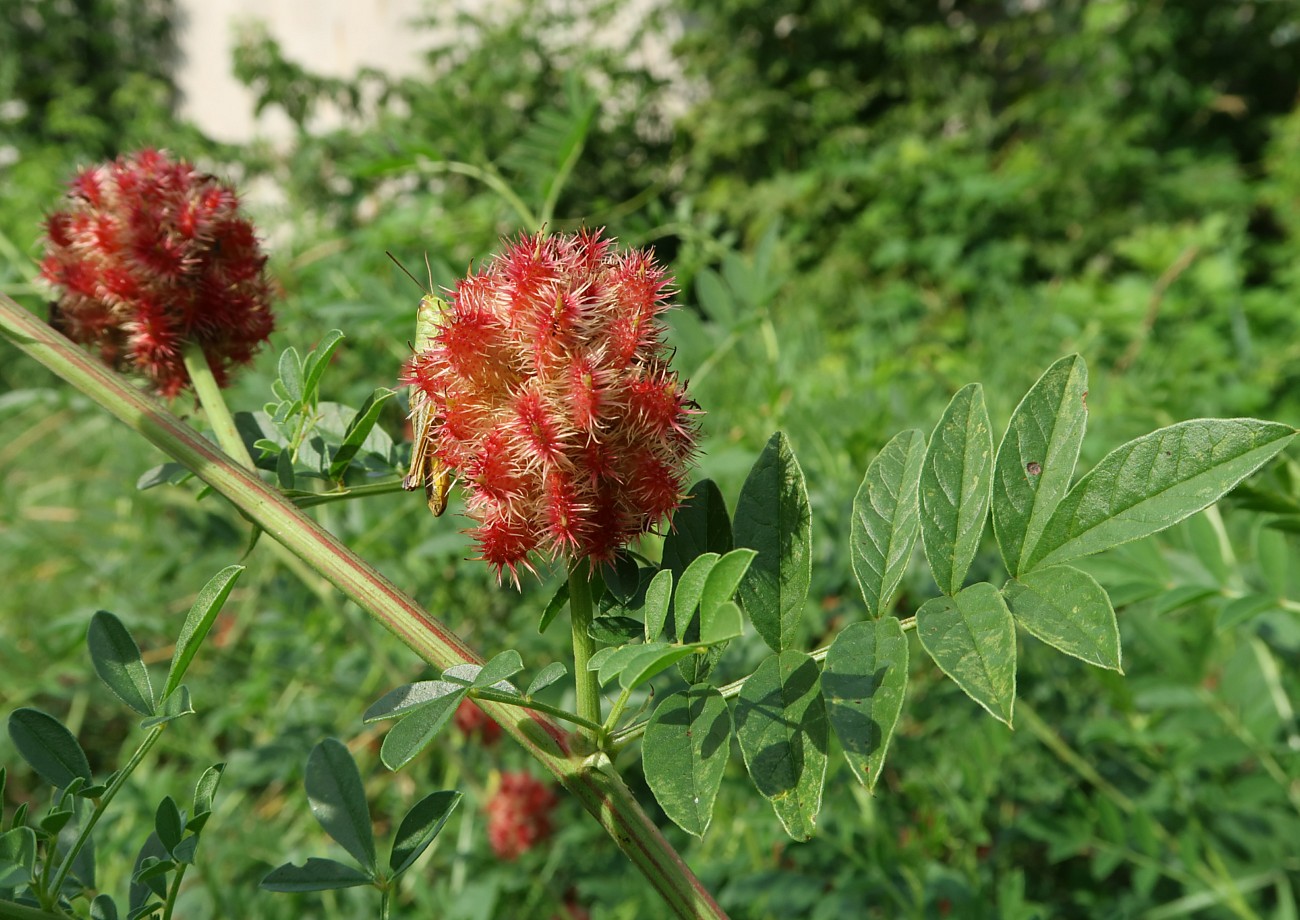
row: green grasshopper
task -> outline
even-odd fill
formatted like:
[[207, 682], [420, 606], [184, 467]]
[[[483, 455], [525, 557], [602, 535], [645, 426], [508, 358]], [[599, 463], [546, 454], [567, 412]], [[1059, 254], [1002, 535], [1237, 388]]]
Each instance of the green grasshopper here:
[[[411, 491], [423, 486], [430, 511], [437, 517], [445, 512], [453, 479], [452, 472], [435, 456], [432, 430], [438, 420], [428, 396], [417, 387], [411, 385], [409, 397], [413, 430], [413, 446], [410, 464], [403, 482], [403, 489]], [[429, 286], [417, 310], [415, 351], [419, 353], [428, 349], [447, 310], [447, 304], [433, 292], [432, 276], [430, 269]], [[418, 280], [389, 253], [389, 257], [419, 285]]]

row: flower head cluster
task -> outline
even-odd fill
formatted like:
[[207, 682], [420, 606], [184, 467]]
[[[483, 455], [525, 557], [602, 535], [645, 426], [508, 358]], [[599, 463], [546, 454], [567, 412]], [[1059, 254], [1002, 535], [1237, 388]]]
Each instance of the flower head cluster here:
[[191, 342], [202, 347], [219, 383], [224, 384], [232, 367], [247, 364], [274, 328], [264, 258], [251, 223], [240, 214], [236, 192], [228, 185], [156, 150], [146, 150], [105, 165], [84, 170], [71, 182], [66, 208], [51, 214], [46, 223], [47, 251], [40, 268], [44, 278], [59, 289], [59, 300], [51, 306], [51, 324], [77, 342], [96, 348], [108, 365], [144, 374], [161, 395], [172, 397], [190, 384], [182, 353]]
[[606, 563], [632, 538], [653, 528], [680, 505], [696, 443], [695, 408], [669, 364], [661, 316], [668, 308], [670, 279], [648, 251], [619, 252], [599, 231], [524, 237], [456, 287], [429, 346], [413, 355], [403, 378], [430, 412], [429, 450], [467, 486], [467, 514], [479, 524], [472, 531], [485, 561], [514, 577], [533, 551]]
[[460, 703], [453, 717], [455, 725], [466, 738], [471, 740], [477, 735], [480, 742], [486, 747], [490, 747], [500, 739], [502, 732], [501, 726], [487, 715], [478, 705], [468, 699], [464, 699]]
[[512, 861], [551, 835], [553, 829], [550, 816], [557, 800], [549, 788], [528, 773], [503, 773], [499, 787], [487, 804], [489, 841], [496, 856]]

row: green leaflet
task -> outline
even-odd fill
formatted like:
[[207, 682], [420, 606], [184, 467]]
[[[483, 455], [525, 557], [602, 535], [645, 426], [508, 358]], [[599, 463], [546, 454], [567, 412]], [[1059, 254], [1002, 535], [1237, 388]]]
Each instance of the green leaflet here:
[[827, 654], [821, 682], [830, 724], [840, 742], [852, 772], [869, 790], [873, 790], [881, 772], [890, 741], [901, 712], [908, 678], [908, 643], [899, 621], [892, 616], [877, 620], [851, 624], [837, 636]]
[[287, 862], [271, 871], [259, 884], [263, 889], [278, 892], [307, 892], [354, 887], [371, 884], [371, 877], [357, 868], [330, 859], [310, 857], [305, 865], [300, 867]]
[[1072, 355], [1055, 362], [1033, 385], [1013, 413], [996, 457], [993, 484], [992, 507], [994, 532], [1005, 563], [1012, 574], [1020, 573], [1022, 561], [1032, 552], [1058, 503], [1067, 494], [1085, 432], [1087, 419], [1086, 399], [1088, 380], [1086, 364], [1080, 355]]
[[359, 772], [349, 751], [340, 741], [330, 738], [316, 745], [309, 756], [305, 774], [305, 785], [313, 815], [330, 836], [336, 841], [373, 876], [376, 869], [376, 857], [371, 823], [366, 796]]
[[770, 439], [746, 479], [737, 504], [735, 544], [759, 551], [740, 584], [739, 594], [742, 604], [763, 640], [776, 652], [794, 645], [801, 612], [811, 583], [811, 515], [803, 473], [784, 433], [778, 431]]
[[199, 592], [182, 625], [161, 697], [165, 699], [180, 685], [185, 673], [224, 605], [245, 567], [240, 565], [232, 565], [224, 568], [209, 580]]
[[674, 516], [672, 529], [665, 535], [662, 556], [662, 567], [672, 571], [674, 578], [678, 579], [691, 561], [707, 551], [722, 555], [732, 549], [732, 529], [725, 502], [716, 484], [711, 480], [706, 479], [695, 483]]
[[960, 686], [962, 690], [999, 720], [1011, 725], [1016, 683], [1016, 638], [1013, 618], [1000, 592], [990, 583], [977, 583], [950, 597], [939, 597], [926, 602], [916, 614], [918, 636], [923, 646], [940, 668]]
[[1289, 426], [1251, 419], [1198, 419], [1163, 428], [1116, 448], [1070, 490], [1051, 516], [1037, 545], [1020, 566], [1022, 572], [1088, 555], [1158, 532], [1212, 504], [1278, 453], [1293, 439], [1297, 431]]
[[1087, 573], [1069, 566], [1052, 566], [1024, 574], [1007, 582], [1002, 591], [1015, 621], [1040, 640], [1065, 653], [1099, 667], [1121, 671], [1120, 637], [1114, 609], [1104, 589]]
[[394, 878], [406, 872], [438, 835], [461, 799], [461, 792], [448, 790], [434, 792], [426, 796], [414, 805], [402, 819], [394, 839], [389, 861], [390, 870]]
[[978, 547], [989, 505], [993, 450], [990, 426], [981, 384], [969, 384], [954, 396], [932, 434], [921, 472], [920, 489], [921, 528], [924, 550], [936, 581], [943, 592], [951, 596], [959, 592]]
[[736, 732], [747, 769], [758, 791], [771, 801], [777, 815], [789, 835], [797, 840], [809, 839], [814, 831], [825, 779], [829, 734], [816, 661], [800, 651], [788, 650], [766, 658], [744, 684], [736, 704]]
[[65, 789], [78, 777], [88, 785], [92, 780], [91, 770], [85, 754], [74, 736], [60, 721], [41, 711], [24, 707], [13, 711], [8, 718], [8, 729], [11, 742], [23, 758], [43, 780], [58, 788]]
[[155, 704], [150, 678], [137, 644], [125, 626], [113, 613], [101, 610], [93, 615], [89, 626], [87, 640], [93, 666], [100, 677], [109, 688], [122, 702], [141, 715], [150, 716], [154, 714]]
[[853, 569], [863, 594], [869, 615], [877, 619], [887, 612], [907, 568], [918, 533], [919, 521], [919, 483], [926, 446], [924, 436], [919, 430], [909, 430], [896, 435], [870, 463], [854, 500], [850, 536], [850, 548]]
[[643, 742], [643, 764], [646, 780], [665, 814], [682, 829], [696, 837], [702, 837], [707, 830], [730, 750], [731, 717], [725, 700], [716, 688], [701, 684], [668, 696], [656, 709], [648, 723]]

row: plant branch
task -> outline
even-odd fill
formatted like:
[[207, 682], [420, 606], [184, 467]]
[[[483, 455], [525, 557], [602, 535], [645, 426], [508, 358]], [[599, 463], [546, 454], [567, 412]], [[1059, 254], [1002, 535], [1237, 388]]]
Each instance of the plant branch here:
[[[429, 664], [441, 669], [464, 663], [484, 663], [454, 633], [274, 489], [170, 414], [164, 407], [94, 360], [79, 347], [0, 293], [0, 333], [203, 480], [276, 540], [320, 573]], [[718, 918], [726, 916], [613, 771], [568, 752], [564, 729], [542, 713], [516, 708], [484, 700], [484, 710], [575, 795], [680, 917]]]
[[68, 914], [61, 912], [52, 912], [6, 900], [0, 900], [0, 920], [68, 920]]
[[601, 704], [598, 676], [588, 668], [588, 663], [595, 651], [595, 644], [588, 631], [593, 619], [593, 608], [589, 565], [583, 560], [574, 565], [569, 574], [569, 600], [574, 658], [574, 673], [577, 713], [585, 721], [597, 726], [597, 733], [601, 732]]
[[117, 794], [160, 737], [165, 727], [165, 723], [152, 729], [136, 750], [126, 765], [115, 773], [115, 778], [96, 803], [94, 810], [67, 853], [48, 892], [52, 892], [57, 902], [59, 894], [77, 856], [88, 840], [94, 828]]
[[213, 373], [206, 355], [200, 346], [193, 344], [186, 347], [183, 353], [183, 361], [199, 400], [223, 450], [249, 470], [255, 470], [255, 465], [240, 435]]

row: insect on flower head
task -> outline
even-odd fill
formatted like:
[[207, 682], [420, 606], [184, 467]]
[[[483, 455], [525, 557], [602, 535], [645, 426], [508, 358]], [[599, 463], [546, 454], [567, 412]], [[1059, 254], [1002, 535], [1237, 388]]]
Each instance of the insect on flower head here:
[[416, 447], [466, 486], [466, 514], [478, 523], [471, 531], [483, 560], [517, 580], [517, 567], [531, 568], [531, 553], [605, 563], [637, 535], [651, 530], [680, 505], [696, 445], [698, 411], [670, 364], [661, 315], [669, 308], [670, 278], [648, 250], [620, 251], [597, 230], [573, 234], [524, 236], [457, 285], [403, 371], [403, 382], [411, 386], [413, 409], [429, 420]]

